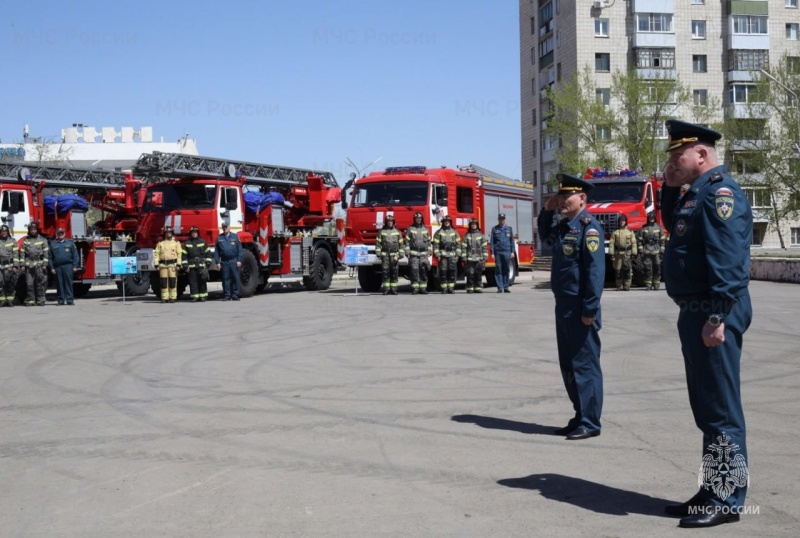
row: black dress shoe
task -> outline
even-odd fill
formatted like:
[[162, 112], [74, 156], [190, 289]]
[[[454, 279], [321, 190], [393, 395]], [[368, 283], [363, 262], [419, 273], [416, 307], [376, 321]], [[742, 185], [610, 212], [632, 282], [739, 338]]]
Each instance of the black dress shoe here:
[[697, 493], [689, 500], [683, 503], [666, 505], [664, 510], [667, 515], [678, 517], [684, 517], [688, 516], [690, 507], [699, 507], [705, 505], [708, 499], [700, 493]]
[[560, 436], [564, 436], [571, 432], [575, 430], [575, 427], [568, 424], [568, 425], [562, 428], [555, 429], [553, 432], [554, 435]]
[[737, 522], [740, 518], [739, 514], [728, 510], [723, 511], [723, 507], [715, 505], [714, 503], [709, 502], [698, 508], [696, 513], [682, 518], [679, 523], [679, 527], [686, 528], [698, 528], [711, 527], [727, 523]]
[[594, 430], [590, 431], [582, 427], [577, 427], [573, 431], [566, 435], [566, 440], [581, 440], [586, 439], [600, 435], [600, 430]]

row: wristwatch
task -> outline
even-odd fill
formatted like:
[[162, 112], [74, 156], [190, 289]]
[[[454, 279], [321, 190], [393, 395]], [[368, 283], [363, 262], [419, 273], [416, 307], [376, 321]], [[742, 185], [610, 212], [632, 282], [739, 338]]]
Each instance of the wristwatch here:
[[724, 317], [717, 314], [713, 314], [708, 317], [708, 318], [707, 322], [713, 327], [719, 327], [724, 321]]

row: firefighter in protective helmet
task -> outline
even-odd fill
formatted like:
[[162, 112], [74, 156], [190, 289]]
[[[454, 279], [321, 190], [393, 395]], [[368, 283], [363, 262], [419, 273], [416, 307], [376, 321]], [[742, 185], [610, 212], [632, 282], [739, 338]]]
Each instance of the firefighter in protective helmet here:
[[14, 306], [16, 284], [19, 275], [17, 266], [19, 251], [17, 243], [10, 235], [10, 231], [8, 226], [4, 224], [0, 228], [0, 306]]
[[488, 257], [488, 241], [480, 229], [478, 219], [472, 218], [469, 222], [469, 228], [462, 239], [462, 255], [466, 264], [465, 270], [466, 276], [466, 289], [467, 293], [482, 293], [482, 278], [484, 265]]
[[619, 226], [611, 235], [609, 242], [609, 252], [615, 273], [617, 291], [624, 290], [629, 292], [632, 282], [632, 256], [636, 256], [638, 252], [636, 236], [632, 230], [628, 229], [628, 221], [627, 216], [623, 214], [618, 217]]
[[177, 301], [177, 269], [181, 265], [182, 251], [180, 243], [175, 239], [173, 234], [174, 230], [170, 225], [163, 228], [163, 240], [158, 243], [154, 252], [154, 263], [159, 273], [162, 303], [173, 303]]
[[381, 259], [383, 280], [382, 287], [383, 295], [397, 295], [398, 277], [398, 269], [399, 259], [403, 257], [404, 253], [404, 242], [402, 234], [395, 226], [395, 219], [392, 214], [388, 214], [385, 219], [384, 227], [380, 230], [376, 239], [376, 255]]
[[27, 292], [25, 300], [25, 306], [45, 306], [45, 294], [48, 282], [47, 269], [49, 261], [49, 244], [47, 239], [39, 233], [39, 225], [35, 222], [31, 222], [28, 226], [28, 234], [23, 240], [19, 252], [19, 265], [25, 273]]
[[409, 261], [410, 276], [412, 291], [412, 295], [420, 294], [427, 294], [428, 272], [430, 268], [429, 258], [432, 253], [431, 238], [428, 228], [423, 222], [423, 216], [421, 212], [415, 212], [413, 219], [413, 224], [407, 228], [405, 236], [406, 246], [406, 251]]
[[645, 286], [647, 290], [658, 290], [660, 287], [661, 273], [661, 259], [665, 249], [665, 235], [663, 230], [660, 225], [656, 222], [656, 217], [654, 212], [649, 212], [647, 216], [647, 224], [640, 230], [638, 243], [639, 253], [643, 256], [643, 260], [645, 275]]
[[452, 220], [449, 215], [445, 215], [441, 221], [443, 226], [434, 234], [433, 245], [434, 255], [437, 259], [438, 275], [442, 289], [443, 294], [454, 294], [458, 260], [461, 255], [461, 241], [457, 230], [452, 227]]
[[182, 251], [182, 267], [187, 272], [191, 297], [193, 302], [206, 302], [208, 295], [207, 289], [208, 273], [208, 269], [211, 265], [212, 261], [212, 253], [210, 247], [199, 235], [199, 228], [194, 226], [189, 229], [189, 239], [184, 243]]

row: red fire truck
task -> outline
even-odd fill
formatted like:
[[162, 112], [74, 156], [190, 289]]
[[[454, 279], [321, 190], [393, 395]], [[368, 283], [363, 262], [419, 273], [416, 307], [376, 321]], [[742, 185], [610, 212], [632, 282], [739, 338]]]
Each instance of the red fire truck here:
[[[347, 211], [347, 218], [344, 232], [346, 245], [366, 245], [369, 255], [368, 262], [358, 266], [359, 285], [366, 291], [373, 292], [380, 290], [382, 280], [380, 260], [375, 256], [375, 241], [388, 213], [394, 215], [398, 229], [404, 230], [413, 223], [413, 214], [420, 211], [432, 237], [441, 226], [440, 222], [445, 215], [450, 215], [454, 226], [462, 236], [467, 231], [469, 219], [477, 218], [485, 235], [496, 224], [498, 213], [506, 213], [506, 223], [512, 226], [517, 236], [516, 261], [509, 277], [512, 283], [521, 267], [532, 267], [534, 258], [533, 225], [533, 191], [531, 185], [523, 182], [495, 178], [487, 171], [474, 166], [451, 168], [427, 168], [423, 166], [390, 167], [354, 181], [354, 188]], [[484, 272], [490, 286], [496, 285], [494, 279], [495, 263], [491, 253]], [[400, 261], [400, 275], [408, 277], [407, 258]], [[434, 269], [428, 281], [431, 288], [438, 288], [438, 280]], [[459, 270], [459, 278], [464, 277]]]
[[[155, 294], [160, 295], [159, 280], [153, 266], [153, 249], [161, 239], [163, 226], [173, 226], [176, 239], [182, 242], [188, 238], [190, 227], [197, 226], [203, 239], [213, 247], [223, 223], [227, 223], [241, 241], [244, 249], [241, 271], [241, 297], [248, 297], [263, 289], [271, 276], [290, 275], [301, 276], [305, 287], [310, 290], [323, 290], [329, 287], [336, 268], [337, 237], [335, 230], [327, 231], [332, 220], [334, 204], [340, 201], [341, 191], [333, 175], [327, 172], [190, 155], [155, 152], [141, 155], [132, 172], [143, 181], [143, 202], [136, 232], [137, 258], [143, 286], [149, 284]], [[180, 274], [178, 287], [179, 295], [187, 283], [186, 278]], [[210, 275], [211, 280], [219, 280], [221, 274], [212, 268]]]
[[[74, 279], [74, 292], [77, 297], [85, 295], [93, 284], [111, 283], [115, 278], [110, 274], [109, 259], [112, 255], [122, 255], [131, 244], [136, 225], [137, 210], [133, 198], [139, 182], [130, 175], [119, 172], [58, 166], [40, 166], [29, 163], [0, 162], [0, 220], [9, 227], [11, 236], [19, 240], [26, 236], [28, 224], [34, 222], [38, 223], [42, 236], [54, 238], [56, 228], [64, 228], [68, 237], [73, 239], [79, 252], [80, 268]], [[90, 226], [87, 218], [89, 206], [101, 210], [106, 218]], [[18, 296], [24, 293], [24, 284], [21, 280], [18, 284]]]
[[[605, 242], [607, 261], [607, 275], [613, 276], [613, 271], [608, 253], [608, 245], [611, 234], [619, 227], [619, 217], [624, 214], [628, 220], [628, 228], [637, 233], [646, 224], [648, 212], [654, 212], [657, 224], [662, 225], [660, 206], [660, 200], [663, 178], [655, 175], [645, 175], [633, 170], [622, 170], [612, 171], [596, 168], [591, 168], [586, 170], [583, 178], [594, 183], [595, 188], [587, 193], [587, 209], [603, 226], [606, 235]], [[643, 278], [643, 264], [636, 258], [633, 264], [634, 282], [641, 282]]]

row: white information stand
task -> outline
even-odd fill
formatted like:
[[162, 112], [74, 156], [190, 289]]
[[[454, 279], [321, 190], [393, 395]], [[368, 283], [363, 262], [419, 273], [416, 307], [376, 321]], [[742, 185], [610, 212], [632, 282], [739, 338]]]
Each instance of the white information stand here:
[[[134, 274], [138, 274], [138, 268], [136, 256], [131, 256], [129, 257], [113, 257], [109, 258], [109, 273], [113, 276], [122, 276]], [[125, 291], [125, 284], [123, 279], [122, 286], [122, 305], [128, 305], [132, 304], [126, 302]]]
[[343, 296], [348, 297], [369, 296], [371, 293], [358, 293], [359, 283], [357, 277], [357, 268], [360, 266], [365, 266], [370, 265], [369, 262], [368, 247], [365, 245], [347, 245], [345, 248], [345, 254], [344, 263], [349, 269], [351, 273], [356, 275], [354, 293], [350, 294], [343, 294]]

